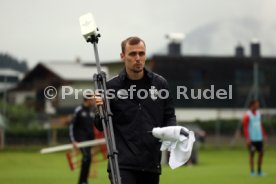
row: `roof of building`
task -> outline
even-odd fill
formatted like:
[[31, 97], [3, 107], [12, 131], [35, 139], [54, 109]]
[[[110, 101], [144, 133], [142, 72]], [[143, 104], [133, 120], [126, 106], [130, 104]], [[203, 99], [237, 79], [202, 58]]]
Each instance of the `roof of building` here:
[[[88, 66], [83, 64], [79, 62], [42, 62], [38, 64], [27, 73], [26, 74], [16, 87], [11, 90], [23, 90], [38, 89], [42, 89], [50, 85], [57, 86], [72, 82], [84, 82], [92, 81], [93, 75], [97, 73], [97, 69], [96, 66]], [[108, 67], [101, 67], [102, 71], [103, 71], [108, 75]]]
[[23, 75], [23, 73], [15, 70], [14, 69], [6, 68], [0, 68], [0, 75], [9, 76], [15, 76], [22, 77]]
[[[40, 63], [48, 69], [50, 70], [61, 78], [65, 80], [71, 80], [69, 81], [76, 80], [90, 80], [92, 79], [94, 74], [97, 73], [97, 68], [94, 66], [85, 66], [81, 63], [73, 62], [52, 62], [48, 63]], [[101, 70], [107, 73], [107, 69], [106, 67], [102, 67]]]
[[274, 62], [276, 61], [276, 57], [251, 57], [243, 56], [245, 57], [229, 56], [224, 56], [216, 55], [218, 56], [206, 55], [181, 55], [177, 56], [165, 55], [157, 54], [152, 56], [151, 60], [155, 60], [155, 59], [167, 61], [177, 61], [181, 62], [186, 61], [195, 61], [199, 62], [212, 61], [229, 62], [237, 61], [242, 62], [252, 62], [258, 60], [256, 61], [265, 62]]

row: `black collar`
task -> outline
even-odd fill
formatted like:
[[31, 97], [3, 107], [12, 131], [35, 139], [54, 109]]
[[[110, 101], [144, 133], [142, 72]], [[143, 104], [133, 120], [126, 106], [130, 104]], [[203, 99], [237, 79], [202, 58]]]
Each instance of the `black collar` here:
[[[146, 75], [150, 80], [151, 82], [153, 78], [153, 72], [152, 72], [146, 68], [144, 68], [144, 75]], [[127, 76], [126, 69], [124, 68], [119, 74], [119, 79], [123, 81], [125, 80]]]

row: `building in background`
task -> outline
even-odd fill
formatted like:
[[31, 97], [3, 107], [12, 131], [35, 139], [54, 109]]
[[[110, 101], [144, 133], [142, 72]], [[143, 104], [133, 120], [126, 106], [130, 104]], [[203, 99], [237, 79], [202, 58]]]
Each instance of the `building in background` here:
[[[18, 104], [25, 104], [29, 107], [34, 109], [38, 116], [38, 120], [45, 128], [49, 128], [53, 130], [52, 135], [52, 143], [56, 143], [56, 129], [67, 126], [66, 125], [70, 122], [72, 114], [76, 106], [82, 103], [83, 95], [83, 91], [87, 89], [94, 89], [93, 76], [96, 72], [96, 67], [92, 66], [86, 66], [79, 62], [44, 62], [38, 64], [25, 75], [15, 88], [9, 90], [8, 99], [9, 103]], [[53, 87], [57, 90], [53, 90], [48, 93], [55, 96], [53, 97], [47, 98], [44, 91], [49, 87]], [[66, 95], [62, 97], [62, 90], [66, 91]], [[107, 69], [103, 66], [102, 70], [108, 73]]]
[[3, 95], [4, 92], [7, 91], [12, 88], [16, 86], [17, 84], [22, 78], [24, 74], [23, 72], [17, 71], [13, 69], [7, 68], [1, 68], [0, 71], [0, 93]]
[[[251, 46], [251, 56], [244, 56], [244, 49], [240, 44], [236, 49], [235, 55], [231, 56], [193, 56], [181, 55], [179, 47], [175, 46], [173, 47], [177, 49], [173, 51], [170, 43], [168, 49], [169, 51], [167, 55], [153, 55], [149, 62], [151, 70], [165, 77], [168, 81], [175, 100], [177, 117], [180, 122], [184, 121], [226, 119], [239, 119], [245, 111], [246, 103], [252, 91], [254, 75], [254, 63], [258, 63], [258, 97], [262, 103], [264, 111], [271, 115], [276, 115], [276, 97], [276, 81], [274, 80], [276, 77], [276, 58], [268, 57], [261, 57], [260, 44], [256, 42], [252, 42]], [[191, 98], [191, 89], [195, 89], [197, 93], [197, 89], [201, 89], [201, 92], [205, 89], [211, 89], [212, 84], [214, 86], [215, 90], [222, 89], [229, 91], [229, 85], [232, 85], [232, 92], [231, 99], [218, 99], [215, 95], [214, 99], [204, 99], [201, 94], [201, 99], [195, 99]], [[177, 99], [177, 86], [185, 86], [187, 89], [188, 99], [181, 96], [181, 98]], [[176, 43], [180, 45], [182, 43]]]
[[[15, 88], [9, 91], [9, 101], [16, 104], [21, 103], [26, 103], [35, 108], [37, 112], [47, 113], [51, 114], [55, 113], [60, 114], [64, 114], [68, 113], [72, 111], [76, 105], [80, 104], [82, 100], [82, 90], [89, 89], [94, 89], [93, 76], [96, 72], [96, 67], [90, 66], [86, 66], [80, 63], [76, 62], [46, 62], [44, 63], [40, 63], [30, 70]], [[44, 90], [49, 86], [54, 87], [57, 91], [56, 97], [52, 99], [45, 98]], [[61, 92], [63, 86], [70, 86], [74, 90], [70, 96], [70, 91], [63, 99]], [[75, 89], [80, 89], [79, 91], [75, 93]], [[103, 67], [103, 72], [107, 70]]]

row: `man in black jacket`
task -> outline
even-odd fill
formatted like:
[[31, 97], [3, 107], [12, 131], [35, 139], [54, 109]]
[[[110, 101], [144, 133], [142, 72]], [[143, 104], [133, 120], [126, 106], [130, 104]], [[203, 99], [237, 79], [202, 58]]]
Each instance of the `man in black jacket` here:
[[[116, 145], [119, 152], [118, 159], [122, 184], [158, 184], [161, 171], [160, 161], [161, 157], [160, 147], [161, 143], [149, 133], [154, 127], [163, 127], [176, 125], [176, 119], [172, 96], [170, 95], [167, 82], [163, 77], [145, 69], [146, 53], [146, 49], [145, 42], [141, 39], [137, 37], [130, 37], [123, 41], [121, 45], [122, 49], [121, 58], [125, 65], [125, 67], [121, 73], [107, 82], [107, 88], [115, 91], [115, 98], [110, 99], [110, 105], [113, 116], [113, 122]], [[96, 106], [102, 105], [102, 98], [96, 98]], [[101, 123], [97, 122], [96, 127], [102, 131]]]
[[[86, 94], [84, 97], [83, 103], [75, 109], [75, 110], [72, 121], [69, 128], [70, 138], [73, 144], [74, 148], [74, 149], [78, 149], [76, 143], [95, 139], [94, 138], [93, 128], [94, 124], [96, 111], [95, 102], [93, 96], [91, 95]], [[78, 184], [88, 184], [88, 179], [91, 161], [92, 159], [91, 151], [91, 147], [83, 147], [85, 148], [80, 148], [80, 150], [82, 154], [82, 161], [79, 179]]]

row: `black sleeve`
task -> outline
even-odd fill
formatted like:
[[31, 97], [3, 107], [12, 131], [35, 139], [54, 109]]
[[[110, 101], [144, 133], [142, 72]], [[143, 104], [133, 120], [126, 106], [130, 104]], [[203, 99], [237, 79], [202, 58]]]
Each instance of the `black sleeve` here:
[[69, 132], [70, 140], [73, 142], [75, 142], [74, 130], [76, 126], [78, 119], [78, 114], [79, 114], [77, 110], [76, 109], [73, 115], [73, 117], [69, 126]]
[[174, 105], [173, 98], [171, 94], [169, 88], [168, 83], [164, 78], [163, 83], [164, 89], [167, 89], [169, 92], [169, 96], [166, 100], [165, 98], [164, 107], [164, 127], [167, 126], [175, 126], [176, 124], [176, 118]]

